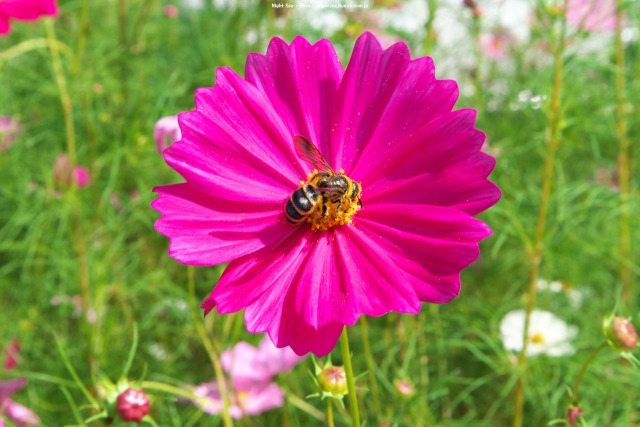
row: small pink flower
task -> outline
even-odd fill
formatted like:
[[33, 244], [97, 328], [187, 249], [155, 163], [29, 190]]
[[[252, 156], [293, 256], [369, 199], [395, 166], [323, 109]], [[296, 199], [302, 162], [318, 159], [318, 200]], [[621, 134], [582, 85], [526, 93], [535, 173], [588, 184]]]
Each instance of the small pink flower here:
[[173, 19], [177, 18], [179, 14], [179, 10], [175, 5], [171, 4], [164, 6], [163, 11], [164, 15], [169, 18]]
[[221, 363], [225, 371], [229, 373], [234, 387], [241, 387], [246, 384], [260, 382], [268, 382], [276, 375], [280, 373], [288, 371], [305, 358], [297, 355], [288, 347], [280, 349], [274, 346], [272, 342], [265, 336], [257, 348], [245, 342], [239, 342], [232, 348], [222, 353], [221, 358]]
[[157, 121], [154, 127], [154, 139], [158, 153], [161, 153], [171, 144], [181, 139], [181, 131], [178, 122], [177, 116], [166, 116]]
[[[253, 416], [283, 406], [284, 402], [284, 392], [277, 384], [268, 382], [261, 382], [249, 384], [242, 388], [234, 388], [230, 397], [229, 415], [235, 419], [241, 419], [244, 415]], [[212, 382], [200, 384], [193, 390], [195, 394], [203, 399], [203, 401], [197, 400], [196, 404], [205, 412], [212, 415], [217, 415], [222, 411], [223, 403], [217, 382], [213, 381]]]
[[11, 30], [10, 19], [25, 21], [35, 21], [44, 15], [53, 16], [58, 16], [58, 8], [55, 0], [0, 0], [0, 35], [5, 35], [9, 34]]
[[5, 350], [5, 355], [4, 370], [12, 370], [17, 366], [18, 362], [18, 357], [20, 350], [20, 344], [17, 338], [12, 340]]
[[616, 9], [616, 0], [568, 0], [567, 6], [566, 17], [567, 21], [581, 30], [594, 32], [601, 31], [611, 31], [615, 30], [617, 24]]
[[29, 409], [22, 405], [13, 401], [11, 397], [16, 393], [26, 386], [27, 382], [26, 378], [18, 378], [13, 380], [5, 381], [0, 382], [0, 425], [3, 425], [3, 420], [7, 419], [13, 422], [19, 427], [34, 427], [39, 425], [40, 421], [39, 417]]
[[132, 421], [140, 423], [143, 417], [149, 413], [149, 400], [144, 391], [131, 388], [129, 388], [117, 396], [117, 410], [124, 421]]
[[503, 32], [496, 32], [492, 33], [480, 34], [480, 44], [485, 55], [489, 58], [495, 60], [499, 60], [506, 57], [509, 49], [513, 43], [513, 39], [507, 34]]
[[76, 166], [72, 169], [66, 154], [62, 153], [56, 159], [54, 166], [54, 177], [56, 182], [60, 185], [66, 187], [70, 186], [73, 181], [78, 188], [85, 188], [89, 186], [91, 182], [91, 175], [87, 168], [80, 166]]
[[0, 116], [0, 152], [6, 151], [16, 140], [20, 132], [22, 132], [23, 128], [22, 124], [16, 119], [12, 117]]

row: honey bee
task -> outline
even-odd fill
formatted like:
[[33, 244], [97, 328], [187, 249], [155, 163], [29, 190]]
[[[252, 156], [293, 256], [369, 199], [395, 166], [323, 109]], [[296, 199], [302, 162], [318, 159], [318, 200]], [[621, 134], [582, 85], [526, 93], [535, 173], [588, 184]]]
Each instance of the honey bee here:
[[361, 205], [362, 186], [345, 175], [343, 169], [336, 173], [315, 145], [306, 138], [300, 135], [294, 135], [294, 147], [299, 157], [311, 164], [316, 168], [300, 188], [294, 191], [287, 202], [285, 209], [287, 220], [293, 224], [299, 224], [310, 218], [314, 220], [328, 219], [321, 225], [316, 225], [313, 229], [325, 229], [338, 223], [342, 224], [350, 221], [350, 218]]

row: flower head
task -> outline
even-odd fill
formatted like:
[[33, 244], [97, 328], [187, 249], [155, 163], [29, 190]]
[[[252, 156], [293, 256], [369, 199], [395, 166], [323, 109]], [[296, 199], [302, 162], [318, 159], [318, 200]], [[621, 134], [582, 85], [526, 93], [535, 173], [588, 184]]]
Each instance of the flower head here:
[[[244, 79], [226, 67], [218, 69], [215, 87], [196, 91], [196, 110], [178, 115], [183, 137], [163, 152], [166, 162], [184, 177], [185, 183], [154, 188], [159, 196], [151, 205], [163, 215], [154, 226], [171, 239], [169, 254], [181, 262], [196, 265], [229, 264], [210, 296], [202, 304], [206, 314], [215, 308], [222, 314], [243, 310], [247, 328], [252, 333], [267, 332], [277, 347], [290, 346], [298, 355], [310, 352], [323, 356], [331, 351], [345, 325], [353, 325], [361, 315], [380, 316], [391, 311], [418, 314], [422, 302], [445, 303], [459, 295], [460, 271], [478, 257], [478, 242], [491, 234], [488, 226], [472, 217], [497, 202], [500, 191], [487, 178], [496, 160], [480, 151], [486, 136], [474, 127], [476, 111], [468, 109], [452, 111], [459, 93], [455, 81], [437, 80], [431, 57], [411, 59], [406, 44], [398, 42], [384, 51], [370, 32], [357, 39], [349, 64], [343, 68], [331, 43], [323, 39], [313, 45], [297, 36], [290, 45], [275, 37], [264, 54], [252, 53], [247, 60]], [[327, 216], [338, 219], [316, 228]]]
[[[568, 326], [565, 322], [549, 312], [540, 310], [533, 310], [531, 314], [528, 335], [527, 356], [534, 356], [540, 354], [546, 354], [550, 356], [560, 356], [573, 354], [575, 350], [569, 342], [577, 335], [578, 329], [572, 326]], [[512, 351], [521, 351], [523, 347], [523, 340], [526, 314], [524, 310], [515, 310], [506, 314], [500, 324], [500, 333], [505, 348]]]
[[4, 424], [3, 420], [7, 419], [13, 422], [20, 427], [36, 427], [40, 422], [39, 417], [29, 409], [22, 405], [13, 401], [11, 397], [16, 393], [26, 386], [27, 382], [26, 378], [19, 378], [0, 382], [0, 426]]
[[609, 316], [604, 319], [603, 326], [603, 330], [606, 337], [612, 348], [618, 351], [628, 352], [635, 349], [638, 343], [638, 335], [636, 329], [629, 319], [619, 316]]
[[56, 0], [2, 0], [0, 3], [0, 36], [9, 34], [11, 30], [10, 19], [25, 21], [35, 21], [44, 15], [53, 16], [58, 16], [58, 9]]
[[[284, 392], [277, 384], [269, 382], [259, 382], [246, 385], [244, 388], [235, 388], [231, 396], [229, 411], [230, 416], [236, 419], [241, 419], [244, 415], [253, 416], [283, 406], [284, 402]], [[223, 402], [218, 385], [214, 380], [212, 382], [200, 384], [194, 390], [194, 394], [200, 398], [196, 403], [203, 411], [209, 414], [216, 415], [222, 411], [223, 407]]]
[[566, 18], [569, 23], [578, 28], [585, 31], [595, 32], [600, 31], [611, 31], [615, 30], [617, 24], [616, 7], [616, 0], [568, 0], [566, 14]]
[[149, 413], [149, 406], [150, 402], [144, 391], [131, 388], [127, 388], [125, 391], [118, 395], [116, 402], [117, 406], [117, 410], [124, 421], [133, 421], [139, 423], [141, 422], [143, 417]]
[[178, 121], [177, 116], [168, 116], [162, 118], [156, 122], [153, 133], [157, 151], [161, 153], [171, 144], [181, 139], [181, 133]]
[[0, 152], [6, 151], [16, 140], [18, 135], [23, 129], [22, 124], [16, 119], [12, 117], [0, 116]]
[[229, 373], [234, 387], [241, 387], [249, 383], [264, 382], [268, 382], [276, 375], [290, 370], [304, 358], [297, 355], [289, 348], [278, 348], [265, 336], [257, 348], [245, 342], [239, 342], [234, 347], [223, 352], [221, 356], [221, 363], [224, 370]]

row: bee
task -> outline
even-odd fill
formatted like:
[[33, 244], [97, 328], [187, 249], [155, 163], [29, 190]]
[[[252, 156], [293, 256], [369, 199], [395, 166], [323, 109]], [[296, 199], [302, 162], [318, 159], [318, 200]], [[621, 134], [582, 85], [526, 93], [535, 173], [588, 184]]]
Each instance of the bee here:
[[294, 135], [294, 147], [298, 156], [312, 165], [316, 168], [309, 176], [306, 182], [302, 183], [301, 187], [292, 193], [285, 207], [287, 221], [293, 224], [300, 224], [310, 217], [316, 220], [324, 219], [327, 215], [334, 216], [328, 220], [326, 225], [316, 227], [325, 229], [337, 223], [350, 222], [350, 218], [357, 209], [353, 209], [354, 202], [362, 208], [361, 196], [362, 186], [357, 182], [344, 175], [344, 171], [336, 172], [331, 166], [315, 145], [306, 138], [300, 135]]

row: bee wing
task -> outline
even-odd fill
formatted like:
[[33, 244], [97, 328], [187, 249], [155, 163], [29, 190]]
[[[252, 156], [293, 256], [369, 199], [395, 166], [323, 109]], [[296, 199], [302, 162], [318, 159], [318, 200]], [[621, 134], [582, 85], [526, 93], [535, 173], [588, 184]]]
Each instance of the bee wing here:
[[315, 145], [302, 135], [294, 135], [294, 145], [297, 155], [302, 159], [313, 165], [315, 167], [320, 171], [328, 171], [335, 174], [335, 172], [328, 162]]

